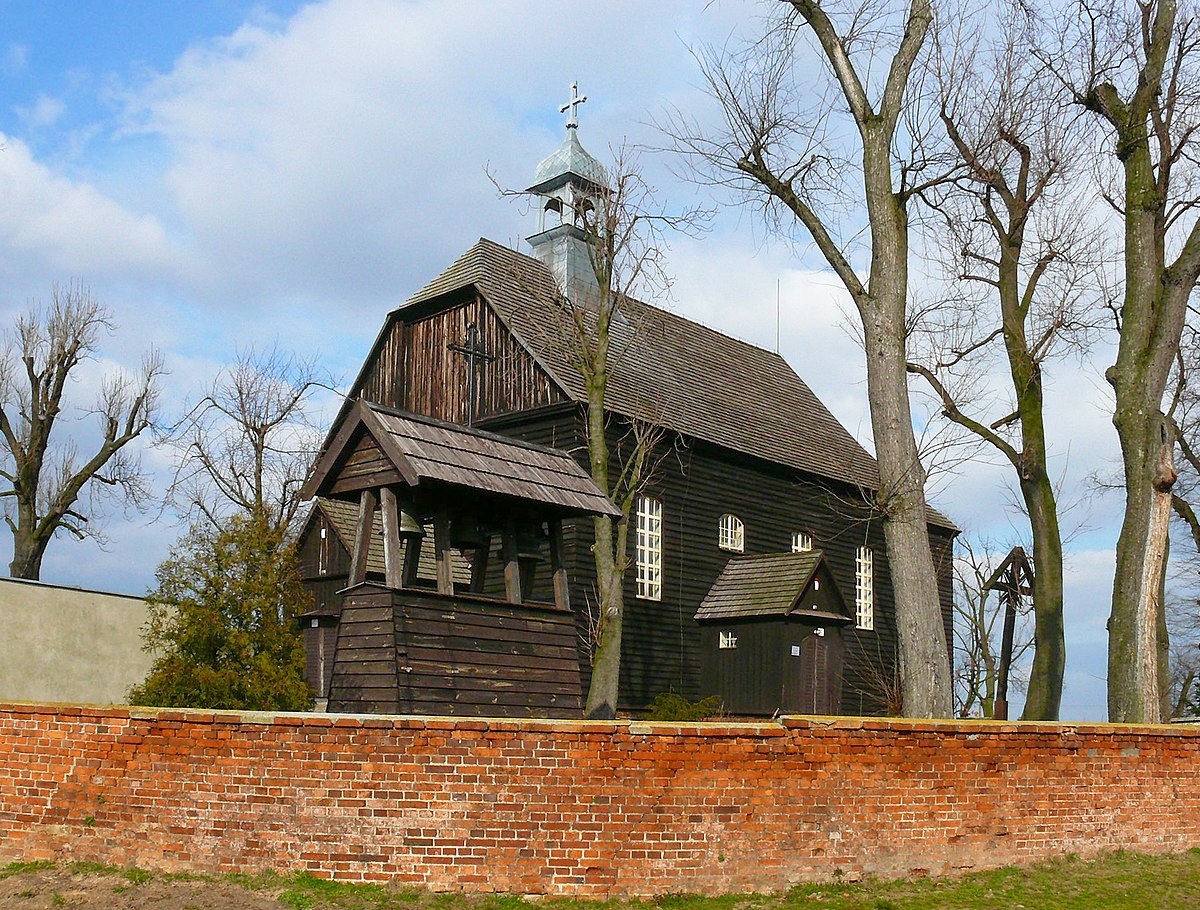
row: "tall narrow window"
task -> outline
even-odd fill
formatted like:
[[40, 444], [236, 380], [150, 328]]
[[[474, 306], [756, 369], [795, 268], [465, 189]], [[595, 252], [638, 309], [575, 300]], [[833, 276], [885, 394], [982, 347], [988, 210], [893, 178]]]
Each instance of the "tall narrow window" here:
[[658, 601], [662, 599], [662, 503], [654, 498], [642, 496], [637, 499], [636, 551], [637, 597], [644, 599]]
[[721, 515], [719, 526], [719, 545], [721, 549], [729, 550], [735, 552], [744, 552], [744, 526], [742, 522], [737, 516], [730, 514]]
[[811, 535], [807, 533], [798, 531], [792, 534], [792, 542], [791, 547], [793, 553], [806, 552], [813, 550], [813, 540]]
[[861, 547], [857, 549], [856, 560], [856, 624], [857, 628], [869, 630], [873, 629], [873, 553], [869, 547]]

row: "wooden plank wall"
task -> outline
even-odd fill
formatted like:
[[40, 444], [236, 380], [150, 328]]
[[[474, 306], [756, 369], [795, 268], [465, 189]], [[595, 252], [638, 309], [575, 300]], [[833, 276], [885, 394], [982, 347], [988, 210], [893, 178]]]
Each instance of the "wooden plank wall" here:
[[442, 596], [433, 592], [397, 591], [366, 584], [345, 595], [330, 688], [329, 710], [334, 712], [431, 714], [465, 716], [580, 717], [581, 695], [573, 616], [548, 607], [510, 604], [468, 595]]
[[335, 712], [377, 713], [403, 713], [403, 701], [398, 680], [396, 623], [393, 602], [394, 591], [370, 584], [358, 586], [344, 596], [330, 683], [328, 711]]
[[[638, 600], [633, 568], [627, 573], [625, 595], [626, 612], [622, 653], [621, 708], [637, 712], [662, 692], [675, 691], [693, 700], [712, 694], [701, 672], [700, 627], [691, 617], [731, 555], [717, 547], [719, 518], [729, 511], [745, 523], [746, 554], [790, 551], [793, 531], [811, 533], [815, 548], [823, 550], [849, 609], [854, 610], [856, 549], [864, 544], [874, 550], [875, 629], [868, 631], [848, 627], [844, 633], [842, 712], [849, 714], [879, 714], [886, 709], [878, 681], [893, 675], [896, 657], [894, 600], [881, 522], [872, 518], [860, 492], [710, 445], [695, 442], [675, 448], [661, 461], [650, 492], [663, 501], [664, 539], [663, 600]], [[487, 428], [574, 451], [583, 463], [581, 412], [572, 407], [546, 409], [490, 422]], [[573, 607], [580, 615], [588, 599], [595, 600], [595, 573], [591, 558], [592, 524], [589, 520], [569, 523]], [[943, 618], [948, 635], [952, 620], [950, 534], [934, 529], [931, 533], [938, 565]], [[590, 673], [586, 651], [581, 651], [581, 671], [586, 691]], [[635, 536], [631, 529], [629, 544], [632, 557]]]
[[403, 632], [400, 638], [411, 671], [403, 673], [407, 710], [416, 713], [480, 716], [550, 717], [578, 718], [583, 710], [573, 615], [547, 607], [514, 604], [458, 594], [451, 598], [405, 591], [396, 595], [403, 612]]
[[476, 324], [482, 348], [497, 359], [477, 367], [477, 418], [530, 409], [566, 400], [551, 379], [517, 342], [482, 298], [476, 297], [468, 301], [405, 323], [394, 317], [368, 363], [361, 386], [351, 393], [385, 405], [453, 422], [467, 423], [467, 357], [449, 350], [448, 344], [466, 342], [468, 325]]

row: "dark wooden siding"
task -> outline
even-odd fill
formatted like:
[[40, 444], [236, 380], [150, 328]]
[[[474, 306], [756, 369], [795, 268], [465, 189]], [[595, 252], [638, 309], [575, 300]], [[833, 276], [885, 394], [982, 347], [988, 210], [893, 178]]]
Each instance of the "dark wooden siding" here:
[[578, 717], [581, 709], [581, 691], [573, 618], [548, 606], [509, 604], [487, 598], [464, 595], [446, 596], [407, 589], [397, 591], [370, 584], [351, 589], [345, 596], [330, 689], [329, 710], [374, 713], [406, 713], [466, 715]]
[[[745, 553], [789, 552], [793, 532], [802, 531], [812, 535], [814, 548], [823, 550], [851, 614], [855, 603], [855, 556], [859, 546], [870, 546], [874, 555], [874, 630], [859, 630], [850, 625], [844, 632], [842, 711], [851, 714], [880, 714], [889, 709], [882, 686], [895, 675], [897, 641], [892, 587], [882, 527], [860, 491], [763, 462], [713, 445], [680, 441], [660, 462], [648, 492], [663, 502], [664, 542], [663, 600], [638, 600], [633, 567], [626, 578], [621, 683], [621, 708], [639, 711], [662, 692], [673, 691], [693, 700], [714, 694], [701, 669], [700, 626], [691, 617], [731, 555], [717, 547], [720, 515], [733, 512], [745, 523]], [[533, 441], [572, 450], [583, 460], [581, 411], [564, 406], [489, 421], [488, 428]], [[594, 569], [589, 548], [593, 540], [591, 521], [575, 522], [569, 532], [572, 605], [578, 614], [581, 639], [586, 633], [586, 603], [595, 603]], [[931, 533], [938, 565], [943, 617], [948, 629], [951, 621], [950, 557], [953, 535], [934, 529]], [[580, 658], [585, 686], [590, 675], [585, 649]], [[636, 541], [630, 532], [631, 557]]]
[[565, 401], [565, 397], [545, 372], [518, 343], [482, 297], [474, 296], [439, 311], [406, 322], [394, 317], [385, 330], [364, 371], [360, 386], [352, 393], [387, 406], [458, 423], [467, 423], [467, 358], [449, 350], [448, 344], [465, 342], [469, 324], [476, 324], [482, 348], [497, 359], [477, 368], [476, 414], [479, 418], [530, 409]]
[[327, 698], [331, 680], [338, 632], [337, 619], [333, 617], [315, 617], [305, 621], [303, 633], [306, 655], [305, 678], [313, 694], [318, 698]]

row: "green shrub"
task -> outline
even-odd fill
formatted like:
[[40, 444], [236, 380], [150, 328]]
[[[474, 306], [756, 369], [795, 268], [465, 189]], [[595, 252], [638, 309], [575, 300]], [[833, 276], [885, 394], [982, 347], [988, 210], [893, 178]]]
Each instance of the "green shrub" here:
[[651, 704], [646, 718], [653, 721], [678, 722], [699, 721], [709, 719], [719, 714], [723, 707], [721, 698], [715, 695], [706, 697], [694, 703], [673, 692], [667, 692], [657, 696]]

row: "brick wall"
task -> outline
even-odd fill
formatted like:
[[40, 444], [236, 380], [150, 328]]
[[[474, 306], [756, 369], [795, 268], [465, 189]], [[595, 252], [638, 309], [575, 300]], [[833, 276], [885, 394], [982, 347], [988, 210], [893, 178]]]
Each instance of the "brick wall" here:
[[1200, 847], [1200, 730], [1184, 728], [786, 718], [779, 724], [682, 725], [237, 714], [0, 704], [0, 861], [51, 859], [92, 860], [166, 870], [306, 870], [347, 880], [394, 880], [433, 888], [592, 895], [771, 890], [834, 874], [934, 874], [1121, 847], [1151, 852]]

